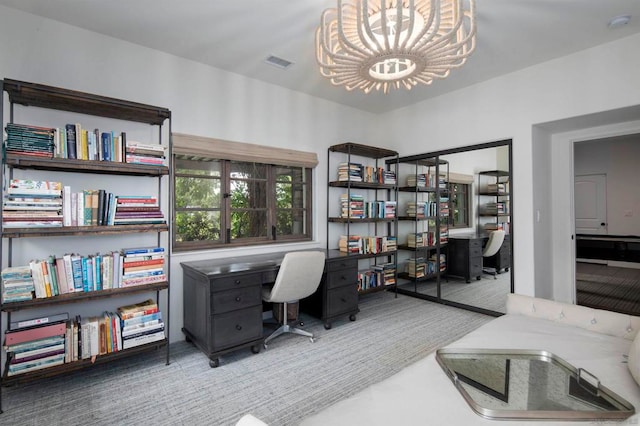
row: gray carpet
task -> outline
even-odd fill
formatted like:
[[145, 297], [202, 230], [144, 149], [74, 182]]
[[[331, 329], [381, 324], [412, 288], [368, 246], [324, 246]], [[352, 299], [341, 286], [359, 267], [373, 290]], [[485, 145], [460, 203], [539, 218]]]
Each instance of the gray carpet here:
[[632, 315], [640, 316], [640, 269], [622, 268], [578, 262], [576, 266], [576, 276], [577, 304], [599, 309], [605, 309]]
[[401, 369], [491, 320], [491, 317], [400, 295], [395, 299], [392, 292], [373, 293], [362, 298], [357, 322], [337, 321], [331, 330], [325, 330], [320, 320], [302, 316], [306, 323], [305, 328], [315, 333], [317, 338], [315, 344], [300, 336], [280, 336], [259, 354], [252, 354], [247, 348], [220, 359], [221, 367], [214, 369], [209, 367], [207, 357], [190, 344], [183, 342], [172, 344], [170, 366], [164, 364], [165, 351], [132, 357], [69, 375], [3, 388], [3, 413], [0, 417], [1, 425], [105, 425], [138, 424], [169, 425], [232, 425], [245, 413], [250, 412], [272, 425], [296, 425], [305, 417], [397, 372]]

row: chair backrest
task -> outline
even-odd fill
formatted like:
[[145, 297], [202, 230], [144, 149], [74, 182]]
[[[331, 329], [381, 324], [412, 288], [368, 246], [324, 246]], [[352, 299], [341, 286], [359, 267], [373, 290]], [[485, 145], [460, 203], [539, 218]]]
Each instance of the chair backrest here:
[[320, 284], [325, 263], [325, 253], [322, 251], [300, 251], [294, 252], [286, 253], [278, 272], [274, 286], [269, 297], [269, 301], [279, 303], [295, 301], [306, 297], [314, 293]]
[[505, 235], [505, 230], [495, 230], [490, 233], [488, 241], [483, 251], [483, 257], [490, 257], [496, 254], [499, 250], [504, 241]]

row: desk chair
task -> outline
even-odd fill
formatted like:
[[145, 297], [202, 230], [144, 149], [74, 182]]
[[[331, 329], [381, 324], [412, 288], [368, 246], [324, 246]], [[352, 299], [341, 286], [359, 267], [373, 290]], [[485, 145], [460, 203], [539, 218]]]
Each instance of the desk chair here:
[[[504, 241], [505, 235], [505, 230], [495, 230], [490, 233], [488, 240], [483, 250], [483, 263], [485, 259], [496, 255], [500, 249]], [[494, 268], [485, 268], [483, 264], [483, 273], [489, 274], [494, 276], [494, 279], [497, 279], [497, 270]]]
[[325, 262], [325, 253], [321, 251], [300, 251], [285, 254], [272, 289], [264, 288], [262, 297], [265, 302], [278, 303], [283, 303], [283, 319], [280, 327], [265, 339], [263, 347], [267, 348], [267, 343], [276, 337], [284, 333], [292, 333], [309, 337], [313, 343], [313, 334], [298, 328], [289, 326], [287, 317], [288, 303], [292, 303], [309, 296], [316, 291], [321, 281]]

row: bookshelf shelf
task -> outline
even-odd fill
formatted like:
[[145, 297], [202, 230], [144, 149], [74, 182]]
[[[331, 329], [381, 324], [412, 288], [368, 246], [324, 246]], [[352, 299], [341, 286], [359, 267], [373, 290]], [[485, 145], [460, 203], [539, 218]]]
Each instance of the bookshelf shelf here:
[[38, 298], [26, 301], [6, 303], [1, 303], [0, 308], [5, 312], [16, 312], [21, 310], [53, 305], [64, 303], [71, 303], [82, 302], [90, 300], [101, 299], [111, 297], [116, 297], [131, 294], [164, 290], [168, 288], [169, 284], [167, 281], [155, 283], [129, 287], [87, 292], [82, 292], [63, 294], [47, 298]]
[[22, 156], [8, 153], [5, 159], [5, 165], [18, 169], [26, 169], [52, 171], [106, 174], [117, 175], [142, 176], [156, 177], [170, 174], [167, 166], [157, 166], [133, 164], [121, 162], [50, 158], [42, 158]]
[[41, 228], [7, 228], [3, 230], [1, 234], [3, 238], [49, 237], [58, 236], [80, 236], [103, 235], [109, 235], [135, 233], [166, 232], [169, 228], [167, 224], [148, 224], [144, 225], [118, 225], [96, 226], [73, 226]]
[[86, 359], [51, 367], [45, 369], [29, 372], [15, 376], [9, 376], [3, 373], [2, 380], [3, 385], [10, 385], [29, 382], [81, 370], [127, 357], [144, 353], [153, 350], [157, 350], [168, 346], [168, 340], [164, 339], [159, 341], [116, 352], [109, 353], [95, 358], [95, 360], [90, 359]]
[[370, 183], [366, 182], [350, 181], [333, 181], [328, 183], [330, 187], [346, 188], [359, 189], [384, 189], [393, 190], [397, 187], [395, 185], [387, 184]]
[[[69, 211], [73, 212], [72, 218], [84, 216], [84, 220], [91, 220], [92, 226], [40, 226], [16, 228], [1, 226], [0, 235], [4, 241], [0, 248], [0, 269], [4, 270], [8, 267], [28, 263], [25, 253], [34, 243], [20, 240], [27, 238], [44, 238], [52, 239], [42, 244], [38, 242], [34, 245], [41, 248], [34, 256], [39, 257], [44, 250], [56, 250], [58, 243], [62, 250], [69, 252], [68, 246], [77, 247], [93, 247], [87, 250], [95, 251], [96, 245], [110, 253], [114, 250], [101, 247], [107, 239], [110, 244], [117, 244], [120, 260], [124, 256], [131, 262], [129, 266], [137, 273], [143, 271], [138, 275], [133, 275], [128, 278], [129, 287], [123, 279], [122, 287], [112, 288], [90, 291], [86, 291], [87, 278], [96, 273], [96, 277], [110, 277], [116, 274], [122, 274], [123, 270], [114, 266], [112, 271], [106, 267], [99, 269], [102, 265], [102, 260], [96, 262], [96, 269], [90, 270], [84, 263], [87, 257], [87, 265], [92, 255], [75, 255], [83, 261], [73, 265], [74, 280], [79, 276], [75, 274], [81, 272], [85, 291], [78, 290], [78, 281], [74, 282], [76, 291], [68, 292], [68, 285], [74, 286], [73, 280], [69, 281], [65, 278], [66, 282], [56, 275], [60, 268], [70, 271], [72, 266], [66, 266], [62, 252], [49, 254], [49, 266], [43, 266], [41, 274], [38, 267], [29, 271], [34, 275], [47, 274], [46, 269], [53, 274], [50, 287], [47, 281], [37, 289], [39, 297], [17, 301], [5, 301], [4, 282], [2, 288], [2, 299], [0, 303], [0, 332], [6, 340], [9, 335], [13, 335], [12, 344], [18, 344], [22, 341], [32, 345], [31, 341], [40, 337], [40, 333], [46, 333], [43, 329], [36, 331], [20, 327], [19, 322], [26, 320], [27, 324], [37, 318], [48, 318], [52, 309], [64, 306], [67, 317], [62, 328], [67, 330], [64, 339], [64, 360], [59, 359], [63, 355], [56, 351], [48, 360], [38, 354], [34, 355], [22, 353], [22, 358], [33, 364], [11, 364], [13, 352], [4, 348], [6, 354], [0, 378], [0, 414], [2, 410], [1, 386], [34, 380], [68, 373], [125, 357], [162, 348], [166, 349], [166, 364], [169, 364], [170, 356], [168, 341], [170, 320], [170, 252], [168, 248], [170, 241], [170, 226], [166, 223], [157, 223], [170, 216], [166, 214], [170, 206], [167, 199], [170, 199], [171, 141], [170, 131], [171, 127], [171, 113], [168, 109], [114, 98], [44, 85], [8, 79], [0, 80], [2, 100], [4, 106], [8, 97], [8, 121], [5, 115], [7, 111], [0, 106], [0, 115], [2, 115], [3, 125], [15, 132], [20, 128], [30, 128], [30, 133], [15, 133], [12, 152], [5, 153], [0, 171], [0, 176], [5, 194], [9, 192], [9, 180], [15, 178], [14, 173], [17, 169], [19, 178], [14, 181], [18, 184], [32, 183], [24, 193], [37, 195], [14, 195], [11, 205], [4, 203], [0, 218], [0, 223], [20, 224], [11, 220], [23, 221], [26, 223], [34, 221], [38, 225], [49, 225], [48, 219], [37, 221], [39, 210], [59, 221], [62, 217], [68, 219], [65, 223], [69, 225]], [[135, 160], [156, 163], [165, 162], [157, 158], [165, 154], [168, 165], [155, 164], [151, 165], [129, 163], [121, 161], [106, 161], [60, 158], [67, 156], [64, 150], [58, 151], [54, 158], [49, 149], [53, 144], [52, 139], [46, 139], [41, 135], [43, 131], [53, 131], [39, 126], [38, 121], [43, 119], [41, 115], [30, 113], [27, 107], [33, 107], [87, 115], [91, 121], [91, 116], [137, 123], [134, 127], [131, 123], [120, 123], [116, 125], [136, 129], [141, 132], [146, 128], [143, 124], [148, 124], [157, 129], [157, 147], [145, 149], [157, 153], [147, 158], [135, 158]], [[104, 307], [95, 307], [90, 304], [79, 306], [79, 304], [104, 300], [102, 304], [109, 307], [105, 312], [113, 310], [113, 306], [132, 304], [127, 298], [138, 294], [150, 300], [154, 307], [151, 313], [159, 312], [160, 296], [166, 297], [167, 304], [165, 309], [155, 316], [156, 320], [144, 324], [154, 324], [153, 336], [150, 329], [138, 333], [129, 331], [129, 336], [122, 336], [115, 331], [109, 332], [104, 330], [120, 330], [120, 318], [113, 314], [104, 314], [106, 319], [98, 320]], [[125, 143], [125, 132], [120, 133], [121, 144], [108, 140], [108, 133], [102, 133], [101, 145], [92, 145], [95, 149], [92, 156], [87, 156], [88, 133], [82, 133], [82, 138], [68, 140], [77, 141], [77, 145], [65, 145], [72, 154], [77, 147], [77, 155], [80, 156], [80, 149], [84, 147], [83, 158], [126, 158], [130, 152], [137, 156], [137, 151], [126, 151], [125, 147], [133, 147], [133, 144]], [[76, 314], [82, 313], [82, 328], [85, 328], [85, 320], [92, 321], [82, 310], [87, 308], [91, 311], [98, 310], [93, 314], [96, 328], [92, 336], [99, 332], [102, 339], [91, 343], [91, 350], [83, 354], [91, 353], [91, 358], [85, 359], [80, 358], [80, 344], [77, 351], [70, 351], [74, 325], [75, 323], [80, 334], [80, 320], [74, 321]], [[53, 192], [35, 192], [42, 187], [49, 188], [63, 185], [59, 182], [52, 186], [49, 181], [61, 181], [60, 176], [66, 176], [71, 181], [86, 188], [77, 195], [78, 202], [73, 204], [66, 197], [72, 184], [67, 184], [66, 191], [58, 191], [54, 198], [47, 199]], [[119, 189], [123, 182], [108, 179], [115, 176], [125, 176], [128, 182], [123, 186], [133, 186], [146, 180], [139, 191], [148, 193], [142, 195], [135, 192], [131, 195], [108, 195], [108, 189], [86, 189], [99, 182], [100, 188]], [[94, 225], [107, 222], [108, 205], [112, 206], [116, 205], [116, 199], [119, 207], [114, 211], [116, 220], [120, 217], [123, 222], [134, 223], [123, 225]], [[142, 247], [138, 256], [145, 256], [131, 260], [129, 256], [136, 252], [120, 251], [122, 245], [131, 247], [131, 242], [135, 240], [136, 247], [146, 246], [153, 239], [152, 248]], [[16, 105], [19, 109], [21, 122], [30, 118], [35, 122], [19, 125], [14, 123]], [[81, 204], [80, 197], [82, 192], [86, 198], [91, 193], [95, 194], [90, 204]], [[164, 281], [146, 283], [155, 280], [150, 274], [165, 274], [156, 278]], [[49, 297], [41, 297], [43, 293], [42, 286], [46, 286], [46, 294], [55, 294]], [[49, 324], [59, 333], [58, 328], [63, 322]], [[96, 278], [94, 288], [101, 288], [100, 280]], [[53, 337], [57, 345], [63, 345], [55, 339], [62, 339], [59, 334]], [[59, 365], [46, 366], [46, 362], [63, 363]], [[24, 312], [30, 310], [35, 311], [29, 318]], [[107, 302], [107, 299], [122, 299], [122, 301]], [[19, 300], [15, 297], [7, 297], [7, 300]], [[77, 355], [78, 360], [74, 361], [73, 352]], [[9, 375], [10, 370], [19, 374]], [[120, 343], [120, 349], [117, 348], [115, 342]], [[164, 210], [165, 215], [156, 214]], [[66, 130], [71, 132], [68, 127], [72, 124], [67, 124]], [[74, 240], [68, 237], [82, 237]], [[95, 345], [100, 347], [94, 353]], [[163, 127], [168, 119], [168, 127]], [[82, 346], [83, 352], [89, 348]], [[13, 313], [17, 319], [12, 321]], [[121, 202], [125, 207], [120, 210]], [[113, 145], [106, 145], [107, 140]], [[146, 284], [131, 285], [141, 282]], [[146, 236], [136, 234], [153, 234]], [[53, 224], [61, 224], [53, 220]], [[35, 325], [36, 329], [43, 326]], [[112, 224], [113, 217], [109, 216]], [[26, 350], [22, 348], [14, 351]], [[75, 128], [80, 129], [77, 123]], [[112, 260], [118, 257], [114, 255]], [[105, 236], [109, 237], [101, 240]]]

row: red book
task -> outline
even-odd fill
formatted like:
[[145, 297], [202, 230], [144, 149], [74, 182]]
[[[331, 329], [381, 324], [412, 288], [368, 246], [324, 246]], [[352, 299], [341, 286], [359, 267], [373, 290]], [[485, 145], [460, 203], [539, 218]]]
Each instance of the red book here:
[[23, 330], [13, 331], [7, 331], [5, 335], [5, 346], [9, 346], [19, 344], [25, 342], [61, 335], [65, 335], [66, 331], [66, 323], [62, 322], [62, 323], [55, 324]]
[[164, 259], [152, 259], [150, 260], [144, 260], [128, 262], [124, 262], [124, 266], [125, 268], [138, 266], [153, 265], [161, 265], [164, 263]]

